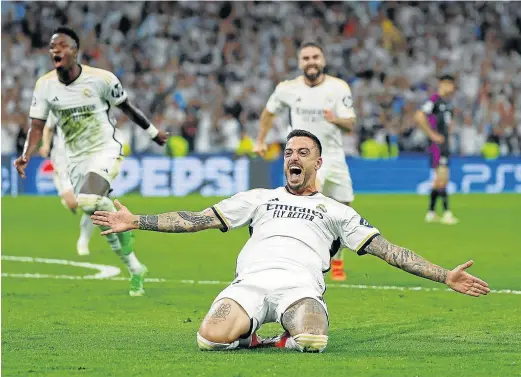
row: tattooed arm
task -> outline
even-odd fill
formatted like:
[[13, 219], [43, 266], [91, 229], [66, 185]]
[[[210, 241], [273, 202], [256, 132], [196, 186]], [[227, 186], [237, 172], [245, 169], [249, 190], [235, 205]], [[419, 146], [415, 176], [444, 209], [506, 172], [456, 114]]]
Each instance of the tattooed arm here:
[[408, 249], [392, 244], [378, 234], [366, 247], [365, 251], [384, 260], [391, 265], [415, 275], [421, 277], [445, 284], [455, 291], [476, 297], [482, 295], [487, 295], [490, 291], [486, 282], [464, 271], [473, 264], [472, 260], [458, 266], [451, 271], [430, 262]]
[[165, 213], [157, 215], [135, 215], [133, 221], [135, 229], [174, 233], [196, 232], [207, 229], [215, 229], [222, 228], [222, 224], [211, 208], [208, 208], [203, 211], [197, 212], [182, 211]]
[[175, 233], [196, 232], [207, 229], [219, 229], [226, 230], [226, 225], [211, 207], [200, 212], [179, 211], [155, 215], [134, 215], [124, 206], [117, 200], [114, 201], [115, 205], [119, 212], [96, 211], [91, 217], [95, 225], [98, 225], [107, 228], [100, 234], [104, 235], [123, 232], [135, 229]]
[[383, 237], [379, 235], [372, 240], [366, 248], [365, 251], [384, 260], [389, 264], [415, 275], [432, 280], [437, 282], [444, 283], [447, 277], [447, 270], [428, 261], [408, 249], [392, 244]]

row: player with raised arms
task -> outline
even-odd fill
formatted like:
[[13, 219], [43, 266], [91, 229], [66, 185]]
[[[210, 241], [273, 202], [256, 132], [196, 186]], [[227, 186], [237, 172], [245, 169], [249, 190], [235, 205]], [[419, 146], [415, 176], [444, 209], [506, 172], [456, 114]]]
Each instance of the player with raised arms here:
[[[284, 81], [278, 84], [274, 92], [270, 97], [260, 119], [260, 127], [254, 151], [263, 157], [267, 151], [266, 138], [268, 132], [273, 126], [274, 119], [285, 107], [290, 109], [290, 128], [307, 130], [317, 136], [323, 147], [323, 166], [317, 174], [317, 189], [330, 197], [349, 206], [354, 199], [352, 182], [345, 158], [342, 132], [353, 132], [356, 119], [350, 87], [345, 81], [324, 73], [326, 62], [322, 47], [314, 42], [306, 42], [301, 45], [298, 55], [299, 67], [302, 71], [302, 75], [293, 80]], [[342, 254], [341, 250], [333, 257], [331, 275], [332, 280], [342, 281], [346, 279]]]
[[[31, 119], [31, 125], [22, 155], [13, 162], [21, 177], [25, 179], [25, 169], [32, 155], [38, 148], [46, 122], [51, 112], [57, 120], [51, 125], [60, 129], [63, 135], [68, 162], [68, 170], [78, 205], [85, 213], [92, 214], [95, 210], [117, 211], [108, 196], [111, 183], [119, 173], [122, 156], [122, 144], [118, 139], [118, 132], [110, 117], [110, 106], [117, 106], [133, 121], [148, 132], [151, 138], [161, 146], [165, 143], [168, 135], [154, 127], [143, 113], [130, 102], [118, 78], [111, 72], [78, 63], [79, 37], [72, 29], [62, 26], [54, 31], [49, 44], [49, 53], [55, 69], [39, 78], [36, 83], [29, 115]], [[137, 258], [133, 250], [133, 236], [130, 231], [119, 234], [112, 234], [106, 237], [112, 249], [118, 254], [129, 270], [131, 277], [130, 296], [140, 296], [144, 294], [143, 282], [147, 269]]]
[[[449, 144], [449, 129], [452, 119], [453, 108], [449, 101], [456, 89], [454, 77], [450, 75], [443, 75], [439, 80], [439, 84], [437, 93], [433, 94], [415, 114], [415, 120], [420, 127], [427, 135], [431, 141], [429, 151], [431, 158], [431, 169], [434, 169], [435, 175], [430, 195], [430, 202], [428, 211], [424, 220], [429, 223], [437, 221], [450, 225], [457, 224], [458, 220], [452, 213], [449, 208], [448, 194], [446, 189], [449, 181], [449, 157], [450, 153]], [[440, 220], [435, 211], [436, 203], [438, 198], [442, 199], [444, 211], [443, 215]]]
[[[451, 270], [436, 265], [407, 249], [390, 243], [352, 208], [327, 197], [316, 191], [316, 175], [322, 164], [322, 147], [317, 137], [305, 130], [294, 130], [288, 135], [284, 155], [284, 170], [288, 185], [274, 189], [256, 189], [236, 194], [200, 212], [177, 211], [155, 215], [135, 215], [117, 201], [118, 212], [96, 211], [92, 217], [94, 223], [108, 229], [101, 234], [109, 235], [135, 229], [175, 233], [197, 232], [208, 229], [219, 229], [223, 232], [249, 225], [250, 237], [237, 257], [236, 276], [230, 285], [217, 295], [197, 334], [198, 345], [203, 350], [231, 350], [239, 347], [250, 348], [270, 344], [282, 348], [295, 349], [304, 352], [322, 352], [327, 345], [329, 324], [327, 307], [323, 297], [325, 285], [322, 273], [329, 268], [331, 256], [343, 245], [360, 255], [371, 254], [398, 268], [420, 277], [443, 283], [454, 290], [472, 296], [486, 295], [489, 291], [488, 284], [464, 271], [474, 263], [469, 261]], [[255, 332], [263, 323], [280, 322], [285, 331], [281, 336], [268, 340], [260, 339]]]

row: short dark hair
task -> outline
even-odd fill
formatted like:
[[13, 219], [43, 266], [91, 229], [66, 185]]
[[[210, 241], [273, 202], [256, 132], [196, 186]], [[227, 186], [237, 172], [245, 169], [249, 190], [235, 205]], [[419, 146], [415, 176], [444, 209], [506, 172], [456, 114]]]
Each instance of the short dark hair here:
[[72, 29], [66, 26], [60, 26], [53, 31], [53, 35], [56, 34], [64, 34], [68, 36], [74, 40], [78, 49], [80, 48], [80, 40], [76, 32]]
[[317, 147], [319, 152], [320, 157], [322, 153], [322, 146], [320, 140], [313, 134], [312, 133], [305, 130], [299, 129], [293, 129], [287, 136], [287, 137], [286, 141], [289, 142], [291, 138], [298, 137], [307, 137], [313, 140]]
[[443, 75], [439, 77], [439, 81], [452, 81], [454, 84], [455, 80], [455, 79], [453, 75], [449, 74], [443, 74]]
[[323, 49], [319, 43], [314, 41], [306, 41], [302, 43], [299, 48], [299, 53], [303, 49], [307, 47], [313, 47], [318, 48], [324, 55], [324, 51]]

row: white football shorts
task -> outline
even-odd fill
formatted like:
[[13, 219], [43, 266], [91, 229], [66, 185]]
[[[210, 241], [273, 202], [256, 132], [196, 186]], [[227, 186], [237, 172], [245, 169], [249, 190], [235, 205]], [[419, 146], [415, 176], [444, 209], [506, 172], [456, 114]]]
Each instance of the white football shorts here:
[[317, 172], [317, 180], [320, 185], [321, 191], [324, 195], [343, 203], [349, 203], [354, 201], [354, 193], [352, 185], [352, 182], [348, 166], [343, 158], [323, 156], [323, 164]]
[[251, 330], [254, 331], [264, 323], [281, 322], [283, 313], [293, 304], [305, 298], [316, 299], [324, 308], [327, 315], [327, 306], [323, 297], [323, 289], [313, 276], [305, 270], [295, 270], [273, 269], [264, 271], [250, 273], [237, 276], [232, 283], [219, 294], [215, 299], [212, 306], [222, 299], [227, 298], [234, 300], [245, 310], [249, 317], [253, 319], [256, 327]]
[[97, 174], [104, 178], [110, 184], [119, 174], [123, 157], [117, 153], [111, 152], [109, 153], [99, 153], [95, 155], [87, 157], [84, 159], [76, 161], [71, 161], [68, 166], [68, 169], [71, 182], [73, 186], [75, 195], [79, 193], [85, 177], [88, 173], [92, 172]]

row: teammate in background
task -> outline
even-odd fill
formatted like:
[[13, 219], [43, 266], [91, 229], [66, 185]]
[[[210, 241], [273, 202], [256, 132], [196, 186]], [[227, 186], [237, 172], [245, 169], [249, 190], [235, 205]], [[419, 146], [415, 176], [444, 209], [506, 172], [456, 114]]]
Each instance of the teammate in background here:
[[[261, 115], [260, 122], [260, 127], [254, 151], [262, 157], [266, 154], [267, 146], [265, 141], [269, 130], [273, 127], [274, 117], [285, 108], [290, 108], [290, 128], [304, 129], [316, 135], [323, 145], [324, 151], [324, 164], [322, 168], [317, 174], [316, 188], [327, 196], [349, 206], [354, 199], [352, 182], [344, 154], [342, 132], [353, 132], [356, 119], [351, 91], [349, 85], [340, 79], [324, 74], [326, 62], [322, 48], [319, 44], [312, 42], [305, 42], [300, 48], [298, 58], [300, 68], [303, 74], [295, 79], [282, 82], [276, 87]], [[341, 251], [337, 255], [333, 255], [331, 278], [338, 281], [343, 281], [347, 278], [344, 270], [343, 255]]]
[[[53, 132], [53, 124], [57, 122], [50, 112], [46, 125], [43, 131], [42, 141], [42, 145], [39, 150], [40, 155], [45, 158], [50, 157], [53, 167], [53, 178], [63, 205], [75, 214], [78, 206], [71, 181], [67, 169], [67, 163], [68, 159], [66, 154], [63, 136], [60, 128], [56, 128], [56, 132]], [[90, 218], [89, 214], [83, 213], [80, 222], [80, 235], [77, 242], [77, 252], [79, 256], [89, 255], [89, 250], [88, 245], [91, 238], [93, 228], [93, 224]], [[51, 146], [51, 139], [52, 141], [52, 149]]]
[[[117, 211], [108, 196], [111, 182], [118, 175], [122, 157], [122, 145], [118, 138], [118, 132], [109, 116], [110, 106], [117, 106], [132, 120], [146, 131], [155, 142], [162, 145], [166, 142], [167, 134], [156, 129], [141, 111], [131, 104], [117, 77], [111, 72], [79, 64], [78, 60], [79, 38], [74, 31], [66, 27], [59, 27], [53, 33], [49, 46], [49, 53], [55, 69], [39, 78], [35, 86], [30, 112], [31, 124], [23, 153], [14, 163], [20, 175], [25, 179], [25, 169], [32, 155], [38, 148], [46, 122], [51, 112], [55, 117], [57, 122], [49, 125], [59, 128], [63, 134], [68, 162], [68, 171], [75, 194], [78, 205], [85, 213], [92, 214], [95, 210]], [[144, 294], [143, 283], [147, 268], [139, 262], [133, 250], [133, 236], [130, 231], [116, 235], [110, 235], [107, 239], [111, 247], [127, 266], [131, 275], [130, 296], [140, 296]]]
[[[429, 223], [439, 221], [444, 224], [457, 224], [459, 220], [455, 218], [449, 208], [448, 194], [446, 189], [449, 179], [449, 130], [452, 118], [452, 106], [449, 101], [456, 89], [454, 77], [450, 75], [445, 75], [439, 78], [438, 92], [431, 96], [429, 99], [415, 115], [415, 121], [427, 135], [432, 142], [429, 148], [431, 159], [431, 168], [435, 170], [435, 176], [432, 189], [430, 195], [430, 202], [429, 209], [424, 220]], [[435, 212], [436, 202], [439, 197], [443, 200], [444, 211], [441, 221]]]
[[[239, 193], [200, 212], [179, 211], [157, 215], [134, 215], [117, 201], [118, 212], [96, 211], [92, 217], [94, 223], [108, 229], [101, 234], [109, 235], [134, 229], [176, 233], [195, 232], [207, 229], [219, 229], [224, 232], [234, 228], [249, 225], [251, 237], [238, 255], [235, 280], [216, 297], [197, 334], [198, 345], [203, 350], [230, 350], [240, 347], [251, 348], [262, 345], [273, 345], [277, 347], [294, 349], [304, 352], [322, 352], [328, 343], [328, 312], [323, 296], [325, 289], [323, 272], [329, 268], [330, 253], [344, 246], [362, 255], [371, 254], [396, 267], [415, 275], [445, 284], [454, 290], [472, 296], [486, 295], [489, 291], [488, 284], [464, 271], [474, 263], [469, 261], [451, 271], [431, 263], [408, 249], [390, 243], [352, 208], [318, 193], [315, 185], [317, 171], [322, 167], [321, 144], [317, 137], [303, 130], [294, 130], [288, 135], [284, 155], [284, 170], [288, 185], [275, 189], [257, 189]], [[256, 331], [263, 323], [279, 322], [285, 330], [283, 335], [264, 341], [256, 335]]]

